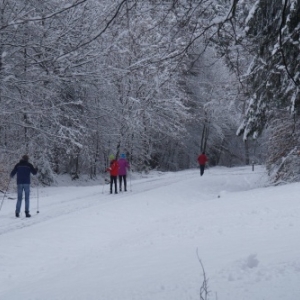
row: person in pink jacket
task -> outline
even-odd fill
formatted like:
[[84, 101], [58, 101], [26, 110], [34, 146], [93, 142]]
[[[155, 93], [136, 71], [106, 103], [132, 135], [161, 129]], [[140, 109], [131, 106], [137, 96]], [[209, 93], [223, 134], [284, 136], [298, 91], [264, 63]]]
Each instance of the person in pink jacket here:
[[118, 160], [119, 170], [118, 174], [119, 176], [119, 188], [121, 192], [122, 190], [122, 180], [124, 183], [124, 191], [127, 191], [127, 179], [126, 181], [127, 174], [127, 170], [131, 168], [130, 167], [128, 161], [126, 160], [126, 156], [123, 152], [120, 156], [120, 159]]

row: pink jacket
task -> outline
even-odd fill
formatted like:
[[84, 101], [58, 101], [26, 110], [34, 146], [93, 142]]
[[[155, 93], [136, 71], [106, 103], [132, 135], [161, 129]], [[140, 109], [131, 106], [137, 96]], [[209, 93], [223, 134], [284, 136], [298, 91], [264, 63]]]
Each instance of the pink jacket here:
[[127, 160], [123, 158], [121, 158], [118, 160], [119, 170], [118, 176], [119, 175], [126, 175], [127, 171], [127, 169], [131, 168], [130, 167], [129, 164]]

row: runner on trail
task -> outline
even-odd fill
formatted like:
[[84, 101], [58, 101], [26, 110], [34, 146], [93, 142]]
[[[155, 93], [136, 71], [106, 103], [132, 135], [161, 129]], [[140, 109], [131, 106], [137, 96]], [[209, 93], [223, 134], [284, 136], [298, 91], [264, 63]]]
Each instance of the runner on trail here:
[[198, 161], [200, 168], [200, 175], [202, 176], [204, 173], [205, 166], [207, 161], [208, 161], [208, 159], [204, 151], [203, 150], [202, 155], [201, 153], [198, 157]]

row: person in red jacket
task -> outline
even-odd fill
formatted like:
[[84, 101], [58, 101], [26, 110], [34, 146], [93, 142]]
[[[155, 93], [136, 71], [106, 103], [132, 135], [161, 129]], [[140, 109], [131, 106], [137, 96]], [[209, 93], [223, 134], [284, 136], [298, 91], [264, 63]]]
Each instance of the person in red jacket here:
[[105, 170], [110, 172], [110, 193], [112, 194], [113, 183], [114, 183], [115, 189], [115, 194], [117, 194], [117, 178], [119, 170], [119, 166], [117, 160], [116, 162], [115, 157], [114, 155], [110, 155], [109, 160], [110, 158], [110, 167]]
[[207, 160], [207, 155], [206, 157], [204, 150], [201, 155], [198, 156], [198, 161], [200, 168], [200, 175], [202, 176], [204, 173], [205, 165], [208, 159]]

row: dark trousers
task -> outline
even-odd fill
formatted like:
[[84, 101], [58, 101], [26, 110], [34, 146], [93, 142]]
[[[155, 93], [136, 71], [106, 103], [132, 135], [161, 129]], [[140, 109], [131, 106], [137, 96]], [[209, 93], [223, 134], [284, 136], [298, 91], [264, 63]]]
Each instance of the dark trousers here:
[[124, 183], [124, 190], [127, 191], [127, 186], [126, 175], [119, 175], [119, 187], [121, 192], [122, 190], [122, 180]]
[[110, 193], [112, 193], [113, 188], [113, 184], [114, 182], [115, 189], [115, 193], [117, 193], [117, 176], [112, 176], [111, 174], [110, 179]]
[[205, 165], [200, 165], [200, 175], [202, 176], [204, 173]]

